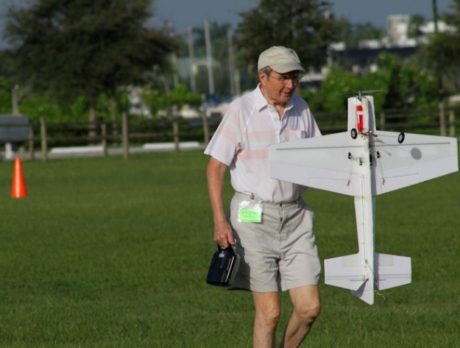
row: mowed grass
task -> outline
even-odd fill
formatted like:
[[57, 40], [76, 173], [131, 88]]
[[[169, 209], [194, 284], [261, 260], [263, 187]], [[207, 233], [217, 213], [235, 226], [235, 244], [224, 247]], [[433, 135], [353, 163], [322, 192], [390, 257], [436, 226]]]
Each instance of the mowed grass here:
[[[128, 161], [116, 157], [23, 162], [29, 194], [25, 200], [9, 199], [12, 163], [0, 162], [0, 347], [250, 347], [253, 316], [252, 299], [248, 292], [231, 292], [205, 284], [207, 268], [214, 249], [210, 209], [207, 198], [205, 175], [206, 157], [199, 152], [181, 152], [132, 156]], [[384, 291], [376, 295], [376, 304], [370, 306], [360, 301], [345, 290], [321, 285], [323, 311], [305, 345], [313, 347], [458, 347], [460, 343], [460, 282], [459, 278], [460, 260], [460, 177], [459, 173], [377, 197], [377, 251], [412, 257], [413, 284]], [[310, 189], [304, 196], [316, 212], [316, 233], [322, 259], [357, 252], [353, 198]], [[291, 308], [287, 295], [282, 295], [283, 312], [279, 332], [287, 320]], [[226, 198], [231, 198], [231, 188], [226, 186]]]

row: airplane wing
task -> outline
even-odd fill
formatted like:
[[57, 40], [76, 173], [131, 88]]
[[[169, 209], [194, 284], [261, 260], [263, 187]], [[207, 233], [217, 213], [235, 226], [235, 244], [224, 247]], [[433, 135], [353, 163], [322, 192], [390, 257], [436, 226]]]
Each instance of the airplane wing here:
[[457, 138], [414, 134], [406, 133], [404, 142], [399, 144], [397, 140], [399, 133], [382, 131], [376, 131], [377, 136], [374, 141], [374, 148], [377, 155], [377, 163], [375, 169], [375, 184], [376, 194], [382, 194], [444, 175], [458, 171]]
[[[349, 159], [349, 154], [354, 158], [359, 157], [363, 146], [362, 142], [352, 139], [349, 132], [343, 132], [330, 135], [293, 141], [270, 146], [270, 160], [272, 177], [277, 179], [291, 182], [309, 187], [316, 188], [352, 196], [361, 195], [362, 177], [353, 169], [357, 160]], [[398, 140], [399, 133], [394, 132], [376, 131], [376, 137], [372, 139], [371, 152], [376, 159], [375, 163], [372, 167], [374, 184], [374, 191], [376, 195], [392, 191], [437, 177], [458, 171], [457, 141], [455, 138], [414, 134], [406, 133], [404, 142], [400, 144]]]
[[352, 182], [353, 175], [352, 170], [352, 162], [348, 158], [348, 153], [360, 148], [362, 146], [354, 144], [349, 132], [343, 132], [334, 134], [288, 142], [270, 146], [269, 152], [272, 177], [278, 179], [295, 183], [304, 186], [322, 189], [347, 195], [353, 196], [355, 192]]

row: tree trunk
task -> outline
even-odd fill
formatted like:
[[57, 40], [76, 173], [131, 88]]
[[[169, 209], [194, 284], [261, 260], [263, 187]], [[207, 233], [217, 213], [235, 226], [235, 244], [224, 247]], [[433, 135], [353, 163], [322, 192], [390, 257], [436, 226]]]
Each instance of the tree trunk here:
[[21, 97], [20, 88], [18, 85], [14, 85], [11, 95], [12, 109], [12, 114], [15, 115], [20, 115], [20, 101]]
[[110, 96], [109, 107], [109, 111], [111, 120], [112, 138], [112, 139], [116, 140], [118, 136], [117, 117], [117, 102], [114, 96]]
[[96, 109], [95, 104], [91, 103], [89, 110], [89, 134], [90, 142], [94, 142], [96, 137]]

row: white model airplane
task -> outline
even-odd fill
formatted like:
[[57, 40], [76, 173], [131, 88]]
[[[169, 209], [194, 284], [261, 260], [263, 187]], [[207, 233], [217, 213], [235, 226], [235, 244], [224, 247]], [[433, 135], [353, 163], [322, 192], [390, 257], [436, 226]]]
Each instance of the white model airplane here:
[[375, 196], [437, 177], [458, 171], [457, 142], [455, 138], [383, 131], [376, 131], [373, 96], [361, 96], [348, 98], [348, 131], [314, 138], [302, 139], [271, 146], [270, 151], [271, 174], [273, 178], [347, 195], [354, 196], [359, 249], [359, 253], [325, 260], [325, 283], [331, 285], [348, 289], [356, 296], [371, 305], [374, 301], [374, 287], [381, 290], [411, 283], [411, 259], [407, 257], [376, 253], [374, 240], [375, 230]]

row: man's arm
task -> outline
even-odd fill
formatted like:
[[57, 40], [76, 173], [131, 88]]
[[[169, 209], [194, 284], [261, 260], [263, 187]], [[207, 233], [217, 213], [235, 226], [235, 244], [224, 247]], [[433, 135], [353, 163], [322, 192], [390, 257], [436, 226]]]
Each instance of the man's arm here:
[[227, 168], [225, 164], [211, 157], [208, 164], [207, 171], [207, 177], [209, 197], [213, 214], [214, 230], [214, 239], [220, 247], [225, 248], [234, 243], [233, 233], [231, 227], [227, 221], [223, 206], [223, 192], [225, 173]]

